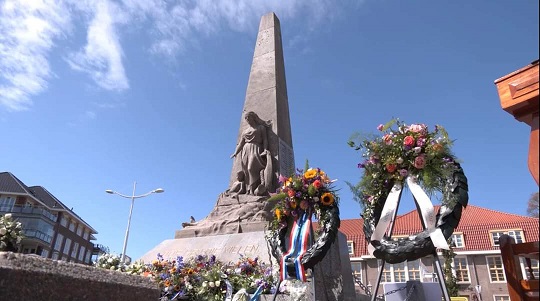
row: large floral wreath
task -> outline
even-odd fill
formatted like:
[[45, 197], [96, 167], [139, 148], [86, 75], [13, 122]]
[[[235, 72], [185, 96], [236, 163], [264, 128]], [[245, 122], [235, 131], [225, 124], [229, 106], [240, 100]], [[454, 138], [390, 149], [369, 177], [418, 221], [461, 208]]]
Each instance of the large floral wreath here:
[[[298, 169], [296, 174], [290, 177], [280, 177], [280, 189], [269, 199], [277, 202], [273, 210], [274, 218], [270, 226], [270, 234], [268, 238], [273, 256], [281, 263], [280, 267], [281, 279], [285, 279], [289, 276], [294, 276], [298, 279], [305, 281], [305, 269], [311, 268], [323, 258], [335, 239], [340, 224], [338, 204], [338, 196], [332, 186], [333, 182], [324, 171], [318, 168], [307, 168], [307, 163], [305, 171]], [[313, 214], [319, 222], [316, 241], [311, 227], [311, 218]]]
[[[360, 144], [356, 144], [353, 140], [349, 141], [349, 145], [362, 152], [363, 161], [357, 166], [364, 169], [363, 177], [356, 186], [349, 184], [357, 200], [363, 206], [364, 232], [372, 255], [389, 263], [398, 263], [407, 260], [414, 260], [432, 254], [437, 247], [433, 240], [433, 234], [437, 231], [447, 241], [460, 221], [462, 209], [468, 202], [468, 192], [467, 180], [457, 159], [450, 150], [452, 143], [443, 127], [437, 125], [431, 133], [425, 124], [406, 124], [395, 119], [384, 125], [379, 125], [378, 129], [383, 135], [361, 140]], [[383, 233], [382, 237], [373, 237], [380, 222], [384, 224], [380, 217], [389, 211], [384, 207], [387, 200], [399, 198], [394, 190], [400, 192], [403, 186], [408, 186], [413, 194], [418, 207], [422, 207], [414, 191], [420, 189], [420, 194], [438, 197], [442, 204], [436, 215], [433, 213], [432, 229], [427, 229], [424, 218], [424, 231], [403, 239], [391, 240]], [[424, 193], [420, 186], [426, 190], [427, 194]], [[383, 219], [389, 219], [385, 215]]]

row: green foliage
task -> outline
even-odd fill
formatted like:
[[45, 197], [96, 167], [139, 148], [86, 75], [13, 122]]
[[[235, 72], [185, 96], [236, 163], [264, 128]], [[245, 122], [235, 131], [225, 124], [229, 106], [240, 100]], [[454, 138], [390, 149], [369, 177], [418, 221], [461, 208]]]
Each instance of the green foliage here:
[[397, 119], [393, 119], [389, 122], [378, 126], [381, 136], [373, 136], [366, 138], [355, 134], [347, 144], [360, 152], [363, 160], [357, 167], [364, 169], [362, 177], [356, 185], [346, 182], [353, 194], [355, 200], [361, 204], [364, 218], [370, 218], [376, 207], [384, 203], [389, 192], [393, 185], [399, 184], [406, 187], [406, 178], [410, 177], [422, 185], [428, 195], [443, 194], [442, 203], [448, 206], [454, 205], [456, 201], [455, 197], [447, 191], [447, 180], [452, 178], [456, 168], [457, 159], [453, 155], [450, 149], [452, 143], [445, 129], [437, 125], [433, 131], [429, 131], [426, 124], [404, 124]]
[[457, 284], [457, 279], [454, 274], [452, 266], [453, 260], [456, 255], [453, 250], [453, 244], [451, 239], [448, 239], [448, 245], [450, 246], [450, 250], [442, 250], [444, 261], [444, 266], [443, 270], [445, 283], [450, 297], [457, 297], [459, 292], [459, 288]]

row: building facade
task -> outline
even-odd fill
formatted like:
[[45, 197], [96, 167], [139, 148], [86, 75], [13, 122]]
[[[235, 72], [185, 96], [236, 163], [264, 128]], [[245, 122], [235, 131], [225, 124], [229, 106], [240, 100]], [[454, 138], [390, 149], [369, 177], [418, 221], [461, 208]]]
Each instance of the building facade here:
[[[502, 234], [507, 234], [513, 237], [518, 242], [539, 241], [539, 219], [525, 216], [506, 213], [470, 205], [463, 210], [460, 222], [452, 237], [453, 250], [456, 255], [453, 261], [453, 272], [457, 279], [459, 288], [459, 296], [466, 297], [470, 300], [495, 301], [510, 301], [505, 276], [498, 240]], [[341, 221], [340, 231], [346, 235], [352, 269], [357, 281], [357, 293], [366, 294], [363, 288], [368, 286], [373, 292], [382, 263], [369, 254], [365, 237], [363, 231], [363, 219], [349, 219]], [[385, 263], [377, 295], [384, 294], [383, 283], [396, 282], [405, 282], [411, 280], [419, 280], [423, 282], [438, 282], [434, 267], [434, 256], [429, 256], [414, 261], [392, 264]], [[415, 210], [397, 217], [394, 225], [392, 238], [406, 237], [423, 231], [418, 212]], [[538, 277], [539, 265], [538, 260], [533, 260], [533, 272]], [[439, 251], [439, 262], [444, 265], [444, 258]]]
[[98, 232], [42, 186], [27, 186], [10, 172], [0, 172], [0, 215], [11, 213], [14, 219], [22, 223], [25, 237], [20, 246], [19, 252], [27, 254], [36, 254], [42, 257], [86, 264], [91, 264], [93, 256], [99, 252], [100, 248], [92, 242]]

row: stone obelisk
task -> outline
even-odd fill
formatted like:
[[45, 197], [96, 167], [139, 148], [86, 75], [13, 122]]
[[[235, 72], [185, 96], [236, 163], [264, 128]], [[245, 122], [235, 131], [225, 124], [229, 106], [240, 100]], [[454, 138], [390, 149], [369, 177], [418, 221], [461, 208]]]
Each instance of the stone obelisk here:
[[[289, 110], [282, 43], [280, 23], [276, 15], [272, 12], [264, 15], [261, 19], [248, 82], [243, 112], [255, 111], [262, 120], [271, 120], [272, 130], [269, 136], [269, 143], [270, 151], [278, 165], [274, 173], [288, 176], [293, 173], [295, 168]], [[230, 183], [234, 182], [239, 168], [239, 160], [234, 160]], [[239, 142], [243, 131], [247, 125], [242, 113], [238, 137]]]

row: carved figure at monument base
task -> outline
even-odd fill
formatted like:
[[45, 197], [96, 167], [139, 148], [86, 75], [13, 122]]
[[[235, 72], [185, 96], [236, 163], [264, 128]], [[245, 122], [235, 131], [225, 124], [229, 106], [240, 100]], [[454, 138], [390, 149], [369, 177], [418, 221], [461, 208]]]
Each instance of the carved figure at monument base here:
[[267, 195], [268, 190], [272, 182], [273, 170], [272, 165], [271, 154], [269, 149], [267, 128], [271, 128], [271, 122], [262, 120], [255, 112], [249, 110], [244, 116], [248, 126], [242, 133], [240, 140], [231, 158], [239, 157], [241, 161], [241, 167], [244, 174], [244, 181], [246, 189], [245, 194], [256, 195]]

